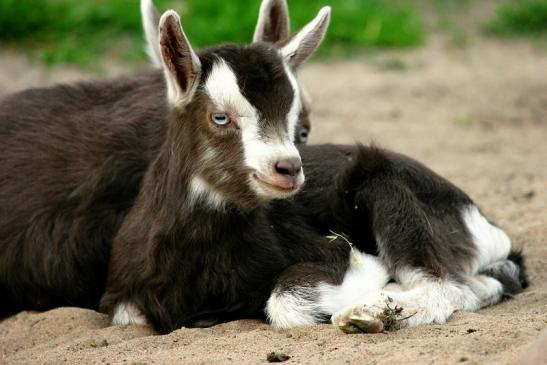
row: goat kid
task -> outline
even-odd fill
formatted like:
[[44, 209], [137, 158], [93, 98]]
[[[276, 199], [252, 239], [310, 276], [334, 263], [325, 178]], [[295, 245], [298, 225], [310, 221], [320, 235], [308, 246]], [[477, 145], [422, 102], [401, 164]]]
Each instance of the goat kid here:
[[273, 199], [283, 199], [295, 194], [304, 181], [300, 156], [293, 142], [293, 135], [301, 108], [299, 89], [292, 71], [308, 58], [323, 38], [330, 18], [330, 8], [323, 8], [314, 20], [279, 50], [271, 44], [260, 43], [247, 47], [225, 46], [195, 54], [181, 29], [175, 12], [168, 12], [160, 19], [160, 47], [171, 109], [165, 141], [145, 174], [140, 192], [114, 239], [110, 263], [107, 290], [101, 301], [101, 308], [113, 314], [113, 322], [119, 324], [142, 321], [139, 311], [162, 333], [183, 326], [201, 326], [243, 316], [255, 316], [261, 313], [276, 275], [295, 260], [285, 251], [293, 251], [299, 260], [313, 262], [331, 255], [332, 248], [338, 246], [328, 261], [343, 262], [339, 254], [347, 255], [347, 246], [337, 245], [299, 245], [277, 233], [266, 204]]
[[[263, 0], [259, 11], [259, 15], [253, 37], [253, 43], [270, 43], [280, 47], [289, 40], [290, 32], [290, 22], [288, 8], [286, 0]], [[146, 48], [150, 61], [156, 68], [161, 69], [161, 53], [158, 42], [159, 36], [159, 25], [160, 15], [153, 3], [153, 0], [141, 0], [140, 7], [142, 21], [145, 38], [147, 43]], [[310, 115], [311, 111], [311, 99], [309, 94], [298, 79], [296, 74], [294, 74], [299, 86], [301, 102], [302, 106], [296, 127], [295, 138], [295, 143], [299, 144], [303, 144], [307, 143], [311, 129]]]
[[[316, 18], [280, 50], [265, 43], [246, 47], [224, 46], [193, 53], [174, 12], [167, 12], [161, 19], [160, 44], [169, 105], [163, 105], [154, 91], [164, 83], [154, 75], [122, 82], [28, 91], [4, 100], [0, 109], [2, 143], [8, 152], [0, 156], [0, 202], [6, 209], [1, 212], [0, 290], [3, 298], [2, 313], [72, 304], [94, 308], [104, 288], [106, 265], [110, 260], [107, 291], [101, 301], [102, 309], [112, 314], [114, 324], [150, 322], [161, 333], [185, 326], [205, 326], [230, 319], [266, 315], [275, 327], [284, 328], [329, 320], [345, 331], [379, 331], [386, 324], [385, 310], [398, 305], [414, 315], [399, 322], [401, 326], [444, 322], [456, 309], [475, 310], [521, 290], [526, 283], [519, 255], [510, 252], [510, 241], [503, 232], [487, 221], [464, 193], [414, 161], [376, 148], [328, 146], [301, 147], [309, 183], [295, 196], [303, 181], [300, 160], [291, 135], [299, 113], [299, 90], [291, 73], [315, 50], [324, 34], [330, 14], [326, 8]], [[341, 239], [331, 240], [324, 237], [328, 229], [348, 233], [355, 246], [353, 250]], [[391, 275], [398, 281], [385, 287]], [[170, 109], [167, 123], [163, 111]], [[379, 259], [365, 253], [379, 253]]]

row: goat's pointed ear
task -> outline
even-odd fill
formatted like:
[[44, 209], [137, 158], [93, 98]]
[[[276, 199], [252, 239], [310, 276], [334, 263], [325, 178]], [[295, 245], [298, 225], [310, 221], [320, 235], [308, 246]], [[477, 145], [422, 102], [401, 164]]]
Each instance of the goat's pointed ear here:
[[159, 37], [162, 65], [165, 75], [168, 91], [168, 99], [174, 105], [183, 106], [189, 103], [192, 99], [199, 82], [201, 71], [201, 64], [199, 59], [193, 50], [187, 38], [182, 29], [179, 16], [174, 10], [168, 10], [161, 16], [159, 27]]
[[147, 45], [146, 48], [148, 54], [151, 61], [154, 66], [160, 68], [161, 66], [161, 55], [159, 47], [159, 36], [158, 31], [159, 27], [160, 15], [154, 5], [152, 0], [141, 0], [140, 5], [141, 14], [143, 27]]
[[263, 0], [260, 8], [259, 15], [253, 38], [253, 42], [266, 42], [275, 43], [288, 38], [290, 31], [290, 25], [288, 9], [286, 0]]
[[296, 34], [294, 36], [288, 43], [281, 47], [280, 51], [287, 62], [293, 69], [297, 68], [313, 54], [319, 46], [324, 37], [330, 21], [331, 8], [327, 6], [321, 9], [316, 17]]

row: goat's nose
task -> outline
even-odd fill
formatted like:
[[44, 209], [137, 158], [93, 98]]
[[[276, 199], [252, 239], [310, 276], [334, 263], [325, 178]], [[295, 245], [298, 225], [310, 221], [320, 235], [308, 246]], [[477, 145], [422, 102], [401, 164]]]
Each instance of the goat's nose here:
[[298, 158], [289, 158], [278, 161], [275, 165], [275, 169], [277, 173], [284, 176], [289, 178], [293, 178], [297, 177], [300, 172], [302, 168], [302, 161]]

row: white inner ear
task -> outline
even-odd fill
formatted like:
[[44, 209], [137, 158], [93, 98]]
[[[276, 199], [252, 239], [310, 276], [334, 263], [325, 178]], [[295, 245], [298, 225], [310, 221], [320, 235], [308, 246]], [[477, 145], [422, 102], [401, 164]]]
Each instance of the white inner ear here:
[[[288, 61], [295, 55], [297, 51], [304, 43], [308, 43], [310, 41], [315, 37], [319, 37], [317, 44], [318, 46], [323, 37], [324, 33], [320, 35], [320, 26], [324, 19], [329, 16], [330, 12], [330, 7], [323, 7], [319, 12], [317, 16], [309, 23], [296, 34], [289, 43], [282, 47], [280, 51], [284, 59]], [[305, 51], [312, 53], [315, 51], [316, 45], [311, 49]]]

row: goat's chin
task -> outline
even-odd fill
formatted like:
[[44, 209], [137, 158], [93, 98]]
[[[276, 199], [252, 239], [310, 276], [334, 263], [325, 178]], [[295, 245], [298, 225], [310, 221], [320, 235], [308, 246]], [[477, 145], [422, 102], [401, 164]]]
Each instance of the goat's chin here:
[[285, 199], [290, 197], [296, 194], [300, 189], [302, 183], [297, 184], [293, 187], [287, 188], [271, 184], [259, 178], [254, 174], [251, 176], [250, 183], [252, 188], [256, 194], [259, 199], [263, 202], [265, 202], [276, 199]]

